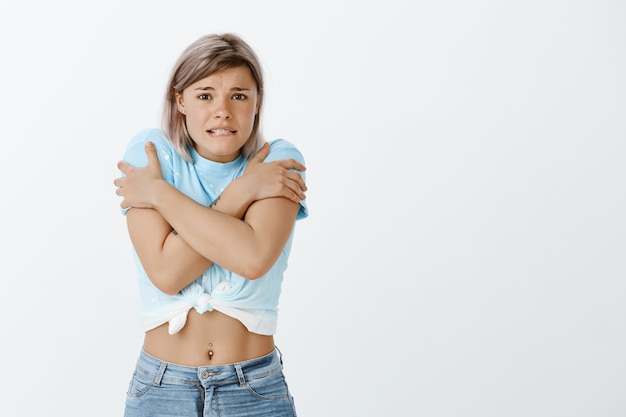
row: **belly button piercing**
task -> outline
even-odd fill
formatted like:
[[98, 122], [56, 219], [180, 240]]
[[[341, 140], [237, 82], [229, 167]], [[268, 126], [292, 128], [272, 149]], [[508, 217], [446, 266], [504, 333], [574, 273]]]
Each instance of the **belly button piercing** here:
[[[210, 348], [208, 352], [209, 360], [212, 360], [212, 358], [214, 354], [213, 350], [211, 349]], [[212, 343], [209, 343], [209, 347], [212, 347]]]

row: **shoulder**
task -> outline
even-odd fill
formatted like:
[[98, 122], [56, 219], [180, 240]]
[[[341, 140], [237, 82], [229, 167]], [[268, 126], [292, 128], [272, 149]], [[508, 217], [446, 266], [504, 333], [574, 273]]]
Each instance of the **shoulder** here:
[[171, 145], [169, 141], [166, 137], [162, 130], [155, 128], [147, 128], [138, 131], [130, 140], [127, 147], [131, 147], [137, 145], [143, 145], [149, 141], [153, 142], [156, 146], [171, 147]]
[[[263, 162], [270, 162], [276, 160], [287, 159], [291, 158], [296, 160], [304, 165], [306, 165], [303, 155], [294, 144], [284, 139], [276, 139], [267, 142], [270, 144], [270, 153]], [[300, 209], [295, 220], [299, 220], [308, 217], [308, 208], [305, 200], [300, 202]], [[295, 171], [297, 172], [306, 180], [306, 171]]]
[[267, 142], [270, 144], [270, 153], [265, 160], [267, 162], [288, 158], [292, 158], [304, 164], [304, 158], [302, 154], [296, 146], [291, 142], [281, 138], [275, 139]]
[[155, 145], [161, 161], [163, 164], [162, 155], [168, 155], [170, 160], [170, 158], [174, 157], [175, 152], [173, 146], [160, 129], [154, 128], [149, 128], [138, 131], [129, 141], [123, 159], [135, 166], [145, 166], [147, 159], [145, 153], [145, 144], [149, 141]]

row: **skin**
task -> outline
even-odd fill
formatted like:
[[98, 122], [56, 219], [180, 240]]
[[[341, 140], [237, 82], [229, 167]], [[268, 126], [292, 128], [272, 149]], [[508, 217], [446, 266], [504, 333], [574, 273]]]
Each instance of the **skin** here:
[[182, 94], [176, 93], [176, 99], [179, 111], [186, 115], [187, 129], [194, 142], [195, 147], [199, 154], [205, 158], [217, 162], [231, 162], [240, 155], [243, 146], [249, 138], [252, 131], [254, 120], [258, 112], [258, 95], [255, 82], [250, 71], [247, 67], [236, 67], [222, 70], [196, 82], [185, 89]]
[[[162, 176], [155, 148], [149, 142], [146, 147], [148, 165], [138, 169], [121, 160], [117, 166], [126, 176], [114, 180], [118, 195], [123, 196], [122, 207], [134, 207], [126, 215], [130, 237], [145, 270], [156, 287], [168, 294], [175, 294], [194, 280], [214, 262], [248, 279], [256, 279], [264, 275], [275, 263], [292, 230], [306, 186], [295, 169], [301, 171], [306, 168], [293, 159], [263, 163], [270, 149], [267, 144], [251, 159], [243, 176], [235, 180], [225, 189], [216, 205], [209, 208], [198, 204], [165, 181]], [[185, 114], [188, 130], [198, 153], [205, 158], [218, 162], [228, 162], [237, 158], [250, 135], [258, 109], [256, 85], [247, 66], [221, 70], [193, 84], [176, 96], [178, 109]], [[192, 366], [225, 364], [254, 358], [271, 352], [274, 347], [273, 337], [251, 333], [237, 320], [216, 311], [200, 315], [191, 308], [185, 328], [173, 335], [167, 334], [167, 323], [146, 333], [143, 346], [146, 352], [169, 362]]]

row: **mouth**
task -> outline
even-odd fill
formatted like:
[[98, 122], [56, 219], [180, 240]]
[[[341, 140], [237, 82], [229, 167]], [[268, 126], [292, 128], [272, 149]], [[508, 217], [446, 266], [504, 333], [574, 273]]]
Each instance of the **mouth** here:
[[236, 130], [232, 130], [220, 128], [221, 129], [213, 129], [207, 130], [208, 133], [214, 135], [219, 136], [226, 135], [230, 135], [236, 133]]

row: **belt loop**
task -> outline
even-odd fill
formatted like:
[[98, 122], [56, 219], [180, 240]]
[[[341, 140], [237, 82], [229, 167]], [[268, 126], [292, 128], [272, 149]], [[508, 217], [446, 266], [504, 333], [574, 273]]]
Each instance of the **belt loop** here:
[[283, 365], [282, 353], [278, 347], [279, 346], [275, 346], [275, 348], [279, 355], [280, 364]]
[[153, 382], [153, 385], [158, 386], [162, 385], [161, 384], [164, 373], [167, 367], [167, 363], [165, 362], [161, 362], [159, 369], [155, 378]]
[[240, 386], [244, 386], [245, 384], [245, 379], [243, 371], [240, 363], [235, 363], [234, 366], [236, 370], [239, 381]]

